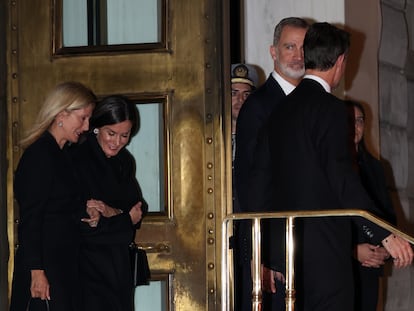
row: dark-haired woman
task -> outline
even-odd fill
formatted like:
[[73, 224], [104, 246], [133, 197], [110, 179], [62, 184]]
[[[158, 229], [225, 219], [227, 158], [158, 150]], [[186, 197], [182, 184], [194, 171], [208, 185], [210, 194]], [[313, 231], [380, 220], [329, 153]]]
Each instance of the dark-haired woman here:
[[88, 209], [94, 209], [101, 214], [99, 221], [85, 219], [85, 226], [83, 230], [83, 240], [80, 263], [81, 271], [83, 299], [83, 310], [116, 311], [128, 311], [133, 310], [133, 286], [129, 252], [129, 245], [134, 239], [136, 230], [140, 225], [143, 216], [147, 211], [147, 204], [143, 198], [141, 190], [135, 176], [135, 160], [125, 147], [136, 132], [138, 127], [138, 114], [136, 106], [122, 96], [108, 96], [98, 103], [90, 120], [91, 131], [86, 136], [85, 140], [79, 144], [74, 156], [84, 191], [84, 198]]
[[[378, 216], [393, 224], [396, 224], [396, 218], [386, 185], [385, 177], [382, 165], [380, 161], [372, 156], [365, 147], [364, 139], [365, 125], [365, 112], [363, 107], [360, 103], [352, 101], [346, 101], [353, 124], [351, 128], [355, 130], [352, 134], [355, 155], [356, 165], [362, 184], [378, 210]], [[366, 235], [360, 234], [356, 234], [355, 239], [356, 246], [355, 275], [355, 311], [376, 311], [379, 291], [379, 278], [382, 274], [382, 267], [386, 261], [390, 256], [383, 246], [373, 245]]]

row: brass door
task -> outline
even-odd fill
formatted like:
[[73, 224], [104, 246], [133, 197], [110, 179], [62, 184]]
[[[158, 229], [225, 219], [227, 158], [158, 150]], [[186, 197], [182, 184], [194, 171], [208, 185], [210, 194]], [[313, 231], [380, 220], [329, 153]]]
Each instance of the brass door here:
[[[162, 140], [159, 156], [163, 164], [160, 182], [163, 186], [160, 210], [152, 213], [146, 218], [136, 240], [142, 246], [147, 249], [154, 282], [161, 279], [166, 295], [166, 310], [219, 310], [220, 290], [220, 228], [222, 216], [226, 213], [229, 199], [226, 194], [231, 187], [226, 178], [230, 166], [226, 151], [230, 147], [224, 129], [229, 123], [229, 118], [223, 118], [223, 101], [230, 102], [228, 95], [223, 92], [229, 85], [223, 78], [223, 68], [229, 68], [227, 57], [223, 57], [224, 44], [227, 33], [224, 15], [227, 11], [227, 1], [215, 0], [160, 0], [159, 41], [141, 44], [115, 44], [103, 46], [101, 41], [80, 47], [65, 46], [62, 27], [62, 0], [9, 1], [8, 58], [8, 108], [9, 114], [8, 155], [9, 161], [8, 182], [8, 227], [11, 252], [9, 275], [9, 285], [13, 266], [13, 248], [18, 242], [15, 221], [18, 217], [12, 191], [13, 172], [23, 151], [18, 147], [18, 141], [33, 122], [46, 93], [59, 82], [74, 80], [84, 83], [93, 89], [98, 96], [113, 94], [126, 94], [140, 104], [158, 103], [162, 110], [161, 124]], [[111, 1], [95, 0], [87, 3], [107, 3]], [[138, 169], [146, 163], [137, 163]]]

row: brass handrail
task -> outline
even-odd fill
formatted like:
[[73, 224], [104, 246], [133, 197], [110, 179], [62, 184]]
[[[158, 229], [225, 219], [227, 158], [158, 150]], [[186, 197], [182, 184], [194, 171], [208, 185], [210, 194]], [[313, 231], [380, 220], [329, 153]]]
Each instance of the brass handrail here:
[[238, 220], [249, 219], [253, 220], [252, 225], [252, 276], [253, 280], [252, 303], [252, 311], [260, 311], [261, 307], [261, 291], [260, 268], [261, 260], [260, 256], [261, 252], [261, 244], [260, 246], [261, 237], [260, 220], [274, 218], [286, 218], [286, 311], [294, 311], [295, 296], [294, 281], [294, 234], [293, 230], [295, 218], [301, 218], [343, 216], [360, 216], [395, 234], [399, 235], [410, 243], [414, 245], [414, 237], [405, 233], [378, 217], [364, 210], [350, 209], [338, 209], [334, 210], [306, 211], [289, 211], [265, 213], [244, 213], [230, 214], [223, 218], [222, 227], [222, 311], [228, 311], [230, 306], [229, 267], [232, 263], [229, 257], [229, 234], [232, 234], [231, 225], [234, 220]]

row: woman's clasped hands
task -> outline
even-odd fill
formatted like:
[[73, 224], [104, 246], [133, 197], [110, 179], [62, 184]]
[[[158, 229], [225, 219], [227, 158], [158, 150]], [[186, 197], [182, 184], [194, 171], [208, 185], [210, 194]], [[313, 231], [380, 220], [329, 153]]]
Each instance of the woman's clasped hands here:
[[[97, 227], [101, 216], [109, 218], [123, 213], [123, 210], [114, 208], [108, 205], [104, 202], [100, 200], [91, 199], [87, 201], [86, 207], [87, 205], [86, 211], [89, 217], [90, 218], [82, 218], [82, 222], [88, 223], [90, 227]], [[138, 223], [142, 218], [142, 211], [141, 207], [143, 202], [138, 202], [133, 206], [129, 212], [130, 217], [133, 224]]]

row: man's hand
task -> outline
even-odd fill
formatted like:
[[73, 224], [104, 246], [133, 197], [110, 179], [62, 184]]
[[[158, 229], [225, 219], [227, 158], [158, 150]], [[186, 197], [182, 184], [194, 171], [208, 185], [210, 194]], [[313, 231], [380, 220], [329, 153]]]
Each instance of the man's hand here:
[[267, 292], [276, 293], [277, 290], [275, 281], [276, 279], [283, 283], [285, 283], [285, 278], [281, 272], [279, 272], [272, 270], [268, 268], [263, 265], [261, 265], [262, 275], [261, 280], [262, 278], [262, 290]]
[[406, 267], [412, 263], [414, 255], [411, 246], [407, 241], [400, 237], [391, 233], [390, 235], [383, 240], [382, 244], [392, 257], [394, 261], [394, 266], [398, 268]]

